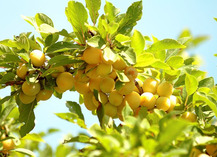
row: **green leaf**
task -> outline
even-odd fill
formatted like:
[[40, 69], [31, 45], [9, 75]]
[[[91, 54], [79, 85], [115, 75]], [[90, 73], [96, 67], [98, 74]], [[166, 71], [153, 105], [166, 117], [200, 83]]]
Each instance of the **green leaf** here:
[[79, 116], [75, 113], [55, 113], [55, 115], [62, 119], [66, 120], [72, 123], [77, 124], [81, 127], [83, 128], [87, 128], [86, 127], [84, 120], [79, 118]]
[[65, 140], [64, 143], [68, 143], [73, 142], [74, 143], [75, 142], [86, 143], [90, 143], [91, 138], [89, 136], [82, 134], [79, 135], [75, 137], [70, 138], [69, 140]]
[[157, 61], [155, 61], [155, 62], [151, 64], [151, 66], [157, 69], [161, 69], [170, 70], [171, 69], [169, 65], [159, 60]]
[[142, 5], [142, 1], [137, 1], [139, 2], [134, 2], [127, 10], [125, 17], [123, 18], [122, 19], [119, 24], [119, 27], [117, 32], [122, 34], [126, 34], [130, 33], [133, 28], [136, 24], [137, 21], [141, 19], [142, 15], [142, 9], [143, 9]]
[[126, 50], [121, 52], [120, 55], [130, 64], [135, 64], [136, 62], [136, 55], [133, 49], [131, 48], [127, 48]]
[[118, 79], [122, 82], [129, 82], [130, 81], [126, 75], [125, 75], [123, 71], [120, 71], [116, 70], [116, 75], [117, 73]]
[[115, 40], [116, 40], [122, 44], [125, 45], [128, 43], [130, 43], [131, 39], [130, 37], [122, 34], [118, 34], [115, 38]]
[[93, 36], [93, 37], [87, 40], [87, 44], [92, 47], [95, 47], [100, 49], [104, 47], [106, 43], [105, 42], [101, 37], [102, 36]]
[[34, 152], [30, 151], [29, 149], [21, 148], [16, 148], [15, 151], [19, 153], [27, 155], [32, 157], [36, 157], [36, 154], [35, 156]]
[[[0, 125], [2, 125], [2, 124], [11, 112], [16, 106], [16, 103], [11, 102], [9, 103], [8, 103], [4, 106], [6, 106], [2, 112], [0, 112]], [[10, 96], [6, 97], [5, 98], [0, 100], [0, 105], [2, 105], [2, 102], [6, 101], [12, 97]], [[2, 101], [3, 100], [5, 101]]]
[[14, 54], [5, 54], [1, 56], [0, 57], [0, 61], [2, 58], [2, 62], [10, 63], [19, 62], [20, 62], [20, 60], [18, 56]]
[[98, 11], [99, 11], [101, 4], [101, 0], [85, 0], [86, 4], [87, 9], [88, 8], [91, 19], [94, 25], [96, 24], [97, 20], [97, 19], [99, 15]]
[[131, 46], [134, 50], [137, 56], [138, 56], [143, 52], [145, 45], [145, 41], [143, 36], [138, 30], [134, 30], [133, 37], [132, 35], [131, 42]]
[[214, 78], [213, 77], [209, 77], [207, 78], [206, 78], [200, 81], [198, 87], [204, 87], [213, 88], [214, 86]]
[[4, 84], [11, 81], [14, 81], [16, 74], [12, 73], [13, 72], [8, 72], [8, 73], [4, 75], [0, 81], [0, 84]]
[[41, 24], [39, 27], [39, 32], [41, 33], [50, 34], [54, 34], [60, 32], [58, 30], [51, 26], [47, 24]]
[[49, 65], [54, 65], [51, 67], [54, 67], [64, 65], [75, 63], [78, 63], [83, 62], [83, 61], [75, 59], [74, 58], [73, 56], [67, 55], [58, 55], [56, 56], [51, 58], [48, 62]]
[[110, 22], [115, 21], [115, 18], [120, 11], [119, 9], [115, 8], [115, 6], [111, 3], [107, 1], [106, 2], [106, 3], [104, 7], [104, 9], [105, 15]]
[[137, 62], [135, 66], [136, 67], [145, 67], [150, 65], [156, 61], [154, 55], [152, 53], [148, 53], [146, 52], [144, 53], [140, 54], [142, 55], [137, 56]]
[[87, 30], [85, 23], [87, 23], [88, 15], [86, 10], [82, 3], [72, 0], [68, 2], [68, 6], [65, 11], [67, 17], [69, 22], [70, 22], [73, 27], [75, 33], [81, 43], [84, 44], [86, 39], [83, 37], [86, 35], [84, 35]]
[[74, 43], [61, 41], [59, 42], [58, 42], [50, 46], [46, 49], [46, 53], [50, 54], [60, 52], [68, 51], [81, 48], [82, 47], [76, 44], [72, 44]]
[[37, 29], [37, 25], [35, 17], [25, 16], [22, 15], [21, 17], [27, 22], [34, 27], [35, 27], [36, 31]]
[[32, 134], [28, 134], [21, 139], [28, 140], [29, 140], [37, 142], [44, 142], [45, 144], [45, 142], [40, 135], [35, 133], [30, 133]]
[[160, 132], [158, 136], [158, 142], [159, 140], [158, 147], [161, 150], [169, 144], [179, 136], [189, 124], [184, 121], [183, 121], [176, 119], [177, 120], [173, 119], [172, 120], [164, 121], [164, 123], [162, 123], [160, 128], [161, 128], [159, 132]]
[[41, 26], [39, 25], [46, 24], [47, 24], [51, 26], [52, 27], [54, 27], [53, 21], [46, 15], [42, 13], [37, 13], [35, 16], [35, 21], [37, 24], [39, 28]]
[[69, 108], [70, 112], [74, 113], [78, 115], [80, 119], [84, 120], [84, 117], [82, 112], [81, 109], [80, 105], [78, 103], [70, 101], [67, 101], [66, 104], [67, 107]]
[[117, 60], [117, 56], [113, 51], [113, 50], [108, 47], [106, 47], [103, 51], [103, 57], [105, 60], [106, 61], [111, 61], [115, 62]]
[[145, 51], [149, 52], [162, 51], [162, 50], [173, 49], [185, 48], [186, 46], [181, 44], [177, 41], [173, 39], [163, 39], [163, 40], [156, 42], [155, 43], [151, 45], [152, 46]]
[[0, 44], [0, 55], [1, 55], [5, 53], [12, 53], [12, 50], [7, 46]]
[[37, 101], [36, 100], [33, 102], [29, 104], [22, 104], [19, 99], [17, 99], [17, 103], [19, 107], [19, 111], [20, 115], [19, 116], [19, 120], [22, 124], [23, 121], [23, 124], [20, 129], [20, 133], [21, 137], [23, 137], [27, 134], [34, 128], [35, 124], [35, 118], [34, 111], [33, 111], [35, 106], [37, 105]]
[[195, 92], [193, 96], [193, 102], [200, 101], [202, 101], [206, 103], [212, 110], [215, 114], [216, 117], [217, 115], [217, 104], [215, 100], [211, 97], [204, 94], [205, 93]]
[[128, 116], [132, 116], [133, 115], [133, 111], [127, 102], [126, 103], [126, 104], [123, 109], [122, 112], [123, 118], [126, 119], [127, 119]]
[[185, 82], [186, 90], [188, 95], [191, 95], [192, 94], [197, 90], [198, 86], [198, 82], [196, 78], [194, 77], [196, 76], [191, 75], [187, 73], [186, 72]]
[[214, 18], [215, 21], [217, 21], [217, 18]]
[[[57, 157], [61, 157], [62, 156], [63, 157], [70, 156], [69, 153], [70, 155], [70, 151], [71, 153], [73, 149], [71, 149], [73, 148], [68, 145], [66, 145], [60, 144], [56, 149], [55, 156]], [[45, 157], [49, 156], [47, 155], [43, 156]], [[51, 151], [52, 153], [52, 148]]]
[[181, 56], [173, 56], [169, 58], [166, 63], [172, 67], [173, 68], [181, 68], [179, 67], [183, 66], [184, 60]]
[[199, 36], [195, 38], [192, 40], [193, 47], [194, 45], [195, 47], [202, 43], [203, 42], [209, 39], [211, 37], [207, 36]]

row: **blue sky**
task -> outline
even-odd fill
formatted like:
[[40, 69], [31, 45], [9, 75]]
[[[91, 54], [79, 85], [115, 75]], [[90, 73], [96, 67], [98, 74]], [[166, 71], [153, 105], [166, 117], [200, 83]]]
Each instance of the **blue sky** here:
[[[185, 28], [189, 28], [194, 36], [203, 35], [209, 35], [210, 39], [201, 45], [196, 49], [190, 51], [191, 54], [199, 54], [204, 60], [204, 64], [201, 69], [208, 72], [208, 76], [213, 76], [217, 81], [217, 58], [213, 56], [217, 51], [217, 22], [212, 18], [217, 16], [217, 0], [211, 0], [208, 1], [200, 0], [143, 0], [143, 16], [135, 28], [144, 34], [149, 36], [153, 35], [159, 39], [172, 38], [176, 39], [180, 32]], [[72, 28], [65, 15], [65, 8], [67, 5], [68, 0], [21, 0], [17, 1], [13, 0], [9, 0], [5, 1], [2, 1], [0, 7], [0, 40], [11, 38], [12, 39], [14, 35], [18, 35], [22, 32], [27, 32], [31, 31], [37, 34], [34, 30], [32, 26], [25, 22], [21, 17], [21, 15], [29, 16], [33, 16], [38, 12], [47, 14], [53, 21], [56, 29], [60, 30], [64, 28], [70, 32]], [[78, 94], [70, 92], [64, 93], [62, 101], [54, 97], [45, 102], [41, 102], [35, 110], [36, 118], [36, 126], [33, 132], [44, 131], [51, 127], [60, 128], [61, 132], [44, 139], [53, 146], [57, 145], [57, 142], [66, 134], [70, 133], [74, 135], [83, 130], [76, 126], [67, 122], [57, 118], [53, 113], [64, 112], [68, 111], [65, 105], [65, 101], [78, 101]], [[109, 0], [118, 8], [120, 8], [121, 12], [125, 12], [132, 2], [136, 0]], [[83, 106], [82, 109], [86, 117], [88, 126], [91, 126], [93, 123], [98, 122], [96, 118], [92, 116]], [[0, 97], [9, 95], [10, 91], [8, 88], [0, 91]], [[102, 7], [106, 3], [102, 0]], [[79, 1], [84, 4], [84, 0]]]

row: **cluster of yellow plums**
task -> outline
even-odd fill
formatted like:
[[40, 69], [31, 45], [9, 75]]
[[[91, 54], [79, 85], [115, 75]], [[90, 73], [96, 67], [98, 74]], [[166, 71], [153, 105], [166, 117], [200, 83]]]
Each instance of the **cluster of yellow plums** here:
[[[33, 83], [31, 83], [26, 80], [25, 79], [28, 74], [31, 73], [28, 69], [26, 64], [25, 61], [21, 63], [20, 64], [16, 71], [17, 76], [24, 81], [22, 84], [22, 90], [19, 94], [19, 98], [22, 103], [24, 104], [28, 104], [32, 102], [36, 99], [37, 101], [50, 99], [49, 98], [52, 96], [53, 91], [51, 90], [46, 89], [42, 89], [40, 82], [37, 80]], [[38, 50], [35, 50], [30, 53], [30, 55], [31, 63], [36, 67], [41, 67], [45, 62], [45, 55], [42, 51]]]
[[[17, 76], [23, 80], [22, 86], [22, 90], [19, 94], [20, 101], [24, 104], [28, 104], [32, 102], [36, 99], [37, 101], [44, 100], [48, 100], [52, 95], [54, 90], [58, 93], [64, 93], [65, 91], [73, 89], [81, 94], [84, 100], [84, 104], [88, 110], [93, 111], [103, 104], [104, 108], [105, 114], [113, 118], [119, 117], [122, 121], [122, 111], [125, 105], [129, 104], [136, 116], [140, 110], [141, 106], [145, 106], [150, 111], [156, 108], [169, 112], [173, 110], [178, 101], [177, 97], [173, 95], [173, 85], [166, 81], [159, 82], [159, 80], [154, 78], [149, 77], [142, 81], [137, 78], [138, 74], [137, 70], [132, 66], [127, 65], [123, 58], [118, 56], [116, 61], [104, 58], [102, 50], [94, 47], [87, 47], [80, 58], [86, 63], [82, 68], [76, 68], [70, 69], [63, 66], [51, 67], [54, 71], [51, 75], [55, 80], [56, 84], [53, 89], [46, 89], [42, 87], [39, 80], [37, 80], [33, 83], [29, 83], [25, 78], [29, 73], [26, 63], [20, 64], [17, 70]], [[45, 54], [39, 50], [35, 50], [30, 53], [30, 58], [31, 62], [34, 67], [42, 67], [45, 63]], [[190, 121], [195, 122], [197, 118], [195, 114], [191, 112], [185, 112], [181, 117]], [[120, 82], [117, 76], [117, 72], [120, 72], [124, 73], [128, 80], [127, 82]], [[98, 91], [98, 96], [94, 95], [94, 90]], [[121, 83], [122, 85], [117, 87], [117, 83]]]
[[191, 152], [190, 155], [190, 157], [217, 157], [217, 144], [207, 144], [205, 147], [205, 152], [203, 152], [200, 150], [194, 147]]

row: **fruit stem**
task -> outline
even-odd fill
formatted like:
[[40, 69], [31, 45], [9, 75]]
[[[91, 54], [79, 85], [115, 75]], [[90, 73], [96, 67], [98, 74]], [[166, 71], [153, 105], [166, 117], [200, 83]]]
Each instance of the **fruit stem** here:
[[188, 94], [187, 97], [186, 97], [184, 106], [187, 106], [187, 103], [189, 96]]

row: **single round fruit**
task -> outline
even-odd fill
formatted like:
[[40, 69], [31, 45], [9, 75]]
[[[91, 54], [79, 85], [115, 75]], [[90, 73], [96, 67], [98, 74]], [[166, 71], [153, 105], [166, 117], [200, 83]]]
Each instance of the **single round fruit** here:
[[73, 85], [74, 87], [74, 78], [72, 74], [68, 72], [64, 72], [60, 74], [59, 74], [56, 80], [56, 83], [59, 88], [63, 91], [69, 90], [72, 89]]
[[100, 91], [100, 83], [102, 78], [101, 77], [98, 77], [90, 79], [89, 84], [90, 90], [93, 91], [94, 91], [94, 89], [98, 91]]
[[196, 122], [197, 121], [197, 117], [194, 113], [190, 112], [186, 111], [188, 112], [183, 113], [181, 117], [182, 119], [192, 122]]
[[206, 152], [211, 156], [216, 157], [217, 155], [217, 144], [209, 144], [207, 145], [206, 146]]
[[114, 69], [119, 70], [120, 70], [120, 71], [125, 69], [127, 66], [124, 60], [120, 57], [118, 57], [118, 59], [112, 64]]
[[103, 63], [102, 63], [98, 65], [96, 71], [97, 75], [101, 76], [105, 76], [109, 75], [112, 71], [112, 65]]
[[65, 67], [63, 66], [59, 66], [57, 67], [51, 68], [56, 71], [52, 73], [51, 76], [55, 78], [57, 78], [57, 76], [63, 72], [65, 72]]
[[100, 83], [100, 87], [101, 91], [105, 93], [109, 93], [113, 90], [115, 86], [115, 82], [112, 78], [108, 77], [104, 77], [104, 79], [103, 77]]
[[35, 100], [36, 96], [35, 95], [33, 96], [29, 96], [25, 94], [22, 92], [19, 94], [19, 97], [20, 101], [24, 104], [29, 104], [33, 102]]
[[87, 109], [91, 111], [93, 111], [98, 108], [97, 107], [93, 102], [93, 98], [94, 96], [93, 92], [89, 91], [91, 92], [89, 92], [85, 94], [84, 95], [83, 99], [84, 97], [84, 104]]
[[164, 111], [167, 111], [170, 107], [170, 99], [167, 97], [159, 97], [160, 98], [157, 98], [156, 102], [156, 106], [159, 110], [160, 109]]
[[137, 69], [131, 66], [127, 67], [126, 67], [124, 72], [125, 74], [129, 79], [129, 80], [133, 80], [137, 78], [138, 74], [137, 70], [135, 70]]
[[142, 94], [141, 97], [141, 101], [140, 105], [143, 106], [147, 107], [148, 110], [149, 108], [149, 110], [154, 108], [156, 103], [156, 98], [153, 94], [149, 92], [146, 92]]
[[173, 85], [170, 83], [166, 81], [167, 82], [164, 82], [159, 85], [158, 85], [157, 89], [157, 93], [159, 96], [166, 97], [170, 97], [171, 94], [172, 96], [173, 90]]
[[22, 90], [24, 94], [30, 96], [34, 96], [39, 93], [40, 89], [41, 89], [40, 84], [39, 82], [35, 83], [28, 83], [26, 80], [22, 85]]
[[202, 152], [198, 149], [194, 147], [195, 148], [192, 148], [190, 155], [190, 157], [198, 157]]
[[170, 101], [170, 107], [167, 111], [169, 112], [173, 110], [176, 105], [178, 100], [176, 96], [172, 95], [169, 97]]
[[[211, 157], [210, 156], [204, 153], [200, 154], [197, 157]], [[196, 156], [195, 156], [196, 157]], [[214, 157], [214, 156], [213, 156]], [[215, 157], [216, 157], [216, 156]]]
[[156, 94], [157, 91], [158, 81], [152, 78], [147, 78], [143, 83], [142, 89], [143, 87], [143, 92], [149, 92], [153, 94]]
[[11, 139], [7, 139], [2, 141], [3, 148], [2, 152], [4, 153], [8, 153], [8, 151], [14, 149], [15, 145], [13, 140]]
[[129, 105], [133, 110], [139, 107], [141, 100], [140, 95], [136, 92], [135, 91], [131, 92], [131, 93], [126, 95], [125, 98], [124, 98]]
[[110, 94], [108, 100], [109, 98], [109, 101], [112, 105], [117, 106], [118, 106], [122, 103], [123, 99], [123, 95], [119, 94], [116, 90], [113, 90]]
[[52, 96], [53, 92], [52, 90], [42, 89], [44, 90], [40, 90], [40, 91], [36, 96], [36, 100], [38, 101], [43, 100], [43, 101], [47, 100]]
[[43, 65], [45, 61], [45, 55], [42, 51], [38, 50], [33, 50], [30, 54], [30, 58], [33, 65], [37, 67], [39, 67]]
[[84, 61], [89, 64], [99, 64], [101, 62], [102, 58], [102, 51], [100, 49], [92, 47], [87, 48], [84, 52], [83, 55], [83, 57], [82, 55]]
[[133, 90], [134, 92], [135, 86], [135, 85], [134, 81], [129, 81], [131, 82], [126, 82], [121, 88], [117, 90], [120, 94], [125, 95], [130, 94]]
[[108, 102], [108, 104], [107, 102], [104, 106], [104, 111], [107, 116], [111, 117], [115, 117], [117, 114], [117, 107], [112, 105], [112, 104]]
[[28, 69], [26, 65], [24, 64], [21, 65], [21, 67], [20, 65], [16, 71], [17, 76], [22, 79], [25, 79], [26, 75], [27, 75]]
[[116, 70], [114, 68], [113, 70], [108, 76], [113, 79], [115, 79], [117, 77]]
[[75, 82], [74, 85], [76, 91], [81, 94], [85, 94], [89, 92], [90, 91], [89, 84], [87, 83], [79, 82]]

